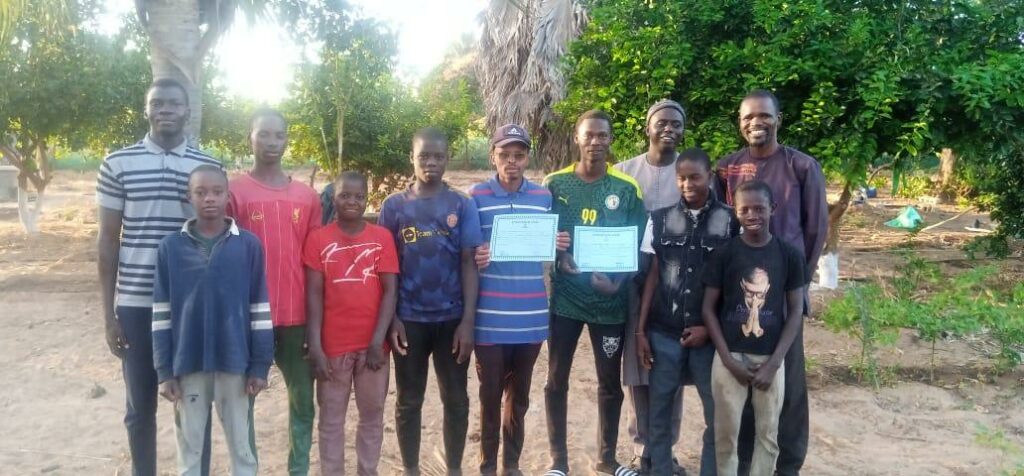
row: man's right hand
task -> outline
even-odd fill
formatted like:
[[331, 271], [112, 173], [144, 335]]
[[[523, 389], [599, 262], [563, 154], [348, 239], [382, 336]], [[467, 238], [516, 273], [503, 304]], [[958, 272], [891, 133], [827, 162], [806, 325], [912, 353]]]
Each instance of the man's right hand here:
[[652, 369], [654, 359], [649, 342], [645, 334], [636, 334], [635, 339], [636, 337], [637, 350], [638, 356], [644, 368], [648, 370]]
[[408, 343], [404, 326], [401, 320], [396, 317], [392, 322], [388, 333], [391, 346], [398, 353], [403, 356], [407, 355]]
[[476, 248], [474, 259], [478, 269], [482, 269], [486, 268], [489, 264], [490, 260], [490, 256], [489, 243], [484, 243]]
[[750, 384], [754, 376], [753, 372], [744, 364], [731, 356], [727, 358], [722, 359], [723, 364], [737, 380], [737, 381], [746, 386]]
[[130, 346], [124, 334], [119, 321], [115, 316], [107, 316], [105, 327], [105, 335], [107, 344], [112, 354], [118, 358], [123, 358], [125, 351]]
[[323, 381], [327, 381], [332, 379], [332, 372], [333, 370], [329, 360], [322, 349], [310, 349], [309, 354], [310, 362], [313, 368], [314, 374], [317, 379]]
[[167, 399], [168, 401], [173, 402], [180, 400], [182, 396], [182, 392], [179, 381], [175, 378], [172, 378], [165, 381], [160, 384], [160, 395]]
[[578, 268], [571, 254], [566, 253], [562, 253], [557, 260], [557, 269], [562, 273], [568, 274], [577, 275], [581, 273]]

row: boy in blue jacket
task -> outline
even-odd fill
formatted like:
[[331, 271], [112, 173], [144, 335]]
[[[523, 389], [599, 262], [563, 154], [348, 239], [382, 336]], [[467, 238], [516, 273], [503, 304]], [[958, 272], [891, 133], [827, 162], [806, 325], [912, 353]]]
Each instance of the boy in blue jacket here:
[[267, 386], [267, 377], [273, 354], [273, 329], [265, 281], [263, 250], [256, 236], [239, 228], [225, 213], [228, 196], [228, 181], [224, 172], [215, 166], [201, 165], [189, 175], [189, 198], [197, 216], [187, 221], [179, 232], [168, 235], [159, 245], [154, 287], [153, 320], [152, 324], [154, 363], [160, 383], [160, 394], [174, 403], [179, 475], [200, 475], [200, 462], [211, 404], [215, 404], [225, 432], [231, 458], [232, 474], [238, 476], [256, 475], [257, 466], [250, 415], [251, 399]]

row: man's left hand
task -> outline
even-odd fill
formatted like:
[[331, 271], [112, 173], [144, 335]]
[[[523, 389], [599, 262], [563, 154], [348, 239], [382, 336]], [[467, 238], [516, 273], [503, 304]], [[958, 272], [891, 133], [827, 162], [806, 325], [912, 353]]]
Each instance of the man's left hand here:
[[457, 363], [461, 364], [468, 361], [473, 350], [474, 342], [474, 328], [466, 322], [462, 322], [455, 331], [452, 347], [452, 354], [456, 356]]
[[249, 377], [246, 384], [246, 393], [254, 397], [260, 393], [263, 390], [267, 388], [268, 384], [266, 380], [261, 378], [255, 377]]

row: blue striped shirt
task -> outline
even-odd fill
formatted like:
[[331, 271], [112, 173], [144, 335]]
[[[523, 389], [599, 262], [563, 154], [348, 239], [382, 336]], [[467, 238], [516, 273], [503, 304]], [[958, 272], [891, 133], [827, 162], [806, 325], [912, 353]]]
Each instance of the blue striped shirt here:
[[[480, 288], [475, 325], [476, 343], [481, 344], [511, 344], [538, 343], [547, 339], [549, 318], [548, 299], [543, 273], [543, 264], [538, 262], [492, 262], [480, 274]], [[469, 193], [476, 203], [479, 212], [484, 241], [490, 241], [492, 225], [495, 215], [508, 214], [550, 213], [552, 197], [546, 188], [524, 179], [519, 191], [511, 193], [506, 192], [495, 177], [471, 187]]]
[[158, 245], [164, 237], [181, 229], [183, 223], [194, 214], [188, 198], [188, 178], [193, 169], [202, 164], [221, 166], [219, 162], [185, 142], [171, 150], [164, 150], [147, 136], [141, 142], [109, 154], [101, 164], [97, 180], [96, 197], [98, 206], [122, 212], [122, 233], [119, 252], [116, 302], [117, 306], [148, 307], [152, 305], [153, 281]]

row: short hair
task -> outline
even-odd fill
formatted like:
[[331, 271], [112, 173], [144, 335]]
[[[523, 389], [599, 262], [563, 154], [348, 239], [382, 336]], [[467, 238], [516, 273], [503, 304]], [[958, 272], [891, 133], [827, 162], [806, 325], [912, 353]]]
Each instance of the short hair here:
[[734, 191], [733, 196], [734, 203], [735, 203], [735, 199], [741, 192], [761, 192], [768, 198], [770, 205], [775, 203], [772, 190], [766, 182], [759, 180], [752, 180], [750, 181], [744, 182], [737, 187]]
[[712, 168], [709, 155], [702, 149], [698, 147], [693, 147], [684, 150], [678, 154], [677, 165], [685, 161], [694, 162], [702, 166], [708, 171], [710, 172]]
[[289, 123], [283, 114], [279, 110], [272, 108], [259, 108], [250, 115], [249, 128], [250, 126], [250, 134], [254, 130], [255, 124], [258, 119], [265, 117], [275, 117], [280, 119], [284, 125], [285, 129], [287, 130]]
[[147, 89], [147, 96], [153, 89], [160, 88], [172, 88], [181, 91], [185, 99], [186, 105], [189, 105], [189, 95], [187, 90], [183, 84], [177, 80], [170, 78], [160, 78], [153, 81]]
[[416, 131], [413, 136], [412, 141], [414, 144], [417, 140], [422, 141], [438, 141], [443, 142], [447, 145], [449, 141], [446, 133], [442, 130], [436, 127], [424, 127]]
[[583, 121], [590, 119], [597, 119], [605, 121], [608, 124], [610, 132], [613, 129], [611, 115], [602, 110], [596, 109], [591, 109], [581, 114], [576, 121], [574, 128], [574, 133], [578, 130]]
[[777, 115], [781, 113], [781, 105], [776, 95], [767, 89], [755, 89], [748, 92], [741, 101], [741, 103], [749, 99], [769, 99], [772, 103], [775, 109]]
[[343, 182], [351, 180], [361, 182], [365, 188], [368, 188], [368, 182], [367, 177], [358, 171], [350, 170], [344, 171], [338, 175], [334, 182], [335, 186], [335, 193], [341, 189]]
[[188, 178], [189, 188], [191, 189], [192, 178], [199, 174], [208, 172], [218, 174], [224, 179], [225, 183], [229, 181], [226, 173], [224, 169], [219, 166], [210, 164], [201, 164], [192, 170]]

